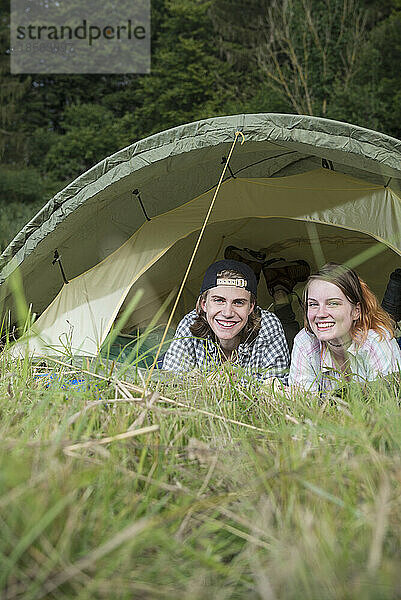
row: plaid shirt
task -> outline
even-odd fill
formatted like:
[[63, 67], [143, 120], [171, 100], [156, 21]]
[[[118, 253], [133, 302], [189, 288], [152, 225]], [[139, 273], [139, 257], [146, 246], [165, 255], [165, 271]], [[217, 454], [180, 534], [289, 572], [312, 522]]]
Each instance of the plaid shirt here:
[[[286, 385], [288, 377], [289, 353], [283, 329], [279, 320], [274, 314], [261, 309], [261, 326], [257, 337], [250, 343], [245, 342], [241, 343], [233, 354], [230, 362], [244, 369], [246, 373], [255, 377], [261, 382], [277, 375]], [[190, 330], [190, 326], [196, 318], [196, 310], [193, 310], [182, 319], [177, 328], [174, 339], [164, 357], [162, 368], [169, 371], [188, 371], [194, 368], [209, 370], [218, 369], [221, 364], [221, 350], [218, 344], [214, 343], [211, 337], [206, 339], [194, 337]]]
[[333, 360], [327, 344], [321, 342], [312, 334], [303, 329], [295, 337], [292, 353], [289, 380], [289, 384], [313, 391], [332, 390], [344, 384], [344, 377], [349, 375], [352, 381], [364, 382], [371, 381], [394, 372], [401, 372], [401, 352], [396, 340], [386, 333], [384, 338], [380, 341], [378, 333], [370, 329], [364, 343], [360, 345], [353, 341], [345, 352], [348, 363], [347, 374], [339, 371]]

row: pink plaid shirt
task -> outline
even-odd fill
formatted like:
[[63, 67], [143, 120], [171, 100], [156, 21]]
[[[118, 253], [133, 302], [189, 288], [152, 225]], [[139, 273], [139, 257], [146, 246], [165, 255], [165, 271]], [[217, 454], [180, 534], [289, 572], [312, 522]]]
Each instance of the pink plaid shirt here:
[[[334, 362], [328, 346], [325, 342], [321, 342], [312, 334], [302, 329], [295, 338], [292, 352], [289, 379], [289, 385], [300, 387], [307, 390], [316, 391], [332, 390], [345, 383], [343, 372], [339, 371]], [[386, 375], [396, 372], [401, 373], [401, 352], [396, 340], [386, 333], [382, 341], [374, 330], [370, 330], [364, 343], [360, 345], [353, 341], [346, 351], [348, 362], [347, 375], [350, 375], [352, 381], [357, 381], [361, 382], [372, 381]]]

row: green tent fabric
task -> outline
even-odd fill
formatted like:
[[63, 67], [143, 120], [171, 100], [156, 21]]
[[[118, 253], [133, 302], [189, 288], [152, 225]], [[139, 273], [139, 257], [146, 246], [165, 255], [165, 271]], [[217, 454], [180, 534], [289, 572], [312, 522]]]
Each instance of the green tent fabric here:
[[[101, 347], [100, 352], [103, 357], [116, 362], [129, 362], [139, 368], [146, 369], [151, 367], [156, 356], [158, 348], [163, 337], [164, 327], [159, 326], [147, 331], [146, 329], [138, 330], [130, 335], [118, 335], [109, 343], [105, 342]], [[167, 349], [170, 342], [174, 336], [174, 331], [170, 328], [167, 334], [159, 355], [161, 358]]]
[[[379, 295], [383, 292], [389, 273], [401, 262], [401, 142], [379, 133], [347, 124], [318, 118], [294, 115], [259, 114], [218, 117], [178, 127], [144, 139], [112, 155], [79, 177], [52, 199], [16, 237], [2, 255], [0, 263], [0, 295], [4, 309], [14, 311], [14, 304], [8, 280], [14, 269], [19, 266], [27, 300], [40, 316], [36, 325], [42, 339], [56, 351], [64, 345], [59, 341], [68, 337], [75, 353], [93, 355], [98, 352], [119, 312], [123, 311], [136, 291], [142, 288], [145, 292], [127, 323], [127, 331], [146, 325], [160, 308], [170, 292], [179, 286], [236, 131], [244, 133], [246, 143], [236, 146], [230, 164], [231, 171], [224, 180], [177, 312], [177, 319], [194, 306], [203, 272], [209, 263], [222, 257], [226, 246], [233, 245], [264, 249], [270, 257], [305, 258], [315, 270], [325, 260], [362, 262], [357, 269]], [[56, 248], [60, 255], [69, 284], [63, 284], [58, 264], [52, 264]], [[259, 287], [259, 303], [267, 307], [272, 301], [262, 282]], [[39, 341], [30, 341], [32, 351], [43, 354], [49, 351]], [[166, 309], [160, 321], [165, 321], [168, 313]]]

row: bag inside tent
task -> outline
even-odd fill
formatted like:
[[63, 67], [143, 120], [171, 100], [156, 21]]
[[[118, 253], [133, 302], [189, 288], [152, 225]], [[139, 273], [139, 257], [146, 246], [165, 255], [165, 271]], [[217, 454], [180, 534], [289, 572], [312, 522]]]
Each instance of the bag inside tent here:
[[[147, 359], [151, 360], [172, 306], [165, 301], [177, 294], [237, 130], [244, 134], [244, 145], [237, 142], [173, 319], [169, 340], [180, 319], [195, 306], [204, 272], [211, 263], [224, 257], [224, 250], [229, 245], [266, 252], [266, 258], [303, 259], [309, 263], [313, 272], [328, 261], [351, 264], [381, 300], [391, 271], [400, 266], [401, 242], [401, 142], [382, 134], [347, 124], [313, 117], [267, 114], [220, 117], [181, 126], [137, 142], [96, 165], [53, 198], [12, 241], [0, 259], [0, 295], [3, 309], [15, 319], [15, 301], [8, 281], [18, 267], [27, 302], [39, 316], [35, 323], [36, 336], [18, 345], [28, 344], [29, 352], [39, 356], [61, 353], [67, 338], [75, 356], [95, 356], [101, 351], [114, 324], [123, 314], [125, 323], [115, 349], [115, 356], [126, 357], [138, 336], [158, 316], [158, 328], [149, 338]], [[258, 289], [258, 305], [265, 309], [273, 305], [262, 275]], [[127, 311], [139, 289], [143, 292], [132, 311]], [[300, 303], [293, 301], [300, 323]], [[302, 294], [302, 283], [294, 289]], [[122, 350], [126, 342], [131, 344], [127, 351]]]

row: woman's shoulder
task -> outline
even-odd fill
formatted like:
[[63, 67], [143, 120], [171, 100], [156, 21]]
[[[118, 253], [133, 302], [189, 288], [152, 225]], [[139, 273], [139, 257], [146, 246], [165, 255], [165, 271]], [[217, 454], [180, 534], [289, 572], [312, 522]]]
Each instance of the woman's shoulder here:
[[295, 341], [300, 344], [306, 344], [315, 345], [319, 346], [319, 343], [315, 335], [307, 331], [307, 330], [304, 326], [298, 333], [295, 337], [294, 342], [295, 344]]
[[380, 331], [375, 330], [373, 329], [369, 329], [365, 339], [361, 346], [378, 343], [378, 344], [383, 343], [387, 343], [391, 341], [394, 337], [388, 330], [384, 328], [380, 328]]
[[368, 331], [365, 341], [359, 348], [357, 346], [357, 352], [361, 357], [367, 369], [367, 379], [370, 380], [382, 375], [386, 375], [393, 372], [399, 372], [401, 369], [401, 355], [400, 348], [396, 339], [392, 336], [388, 330], [383, 329], [379, 332], [373, 329]]
[[400, 348], [396, 339], [387, 329], [381, 328], [380, 332], [372, 329], [368, 330], [366, 337], [361, 344], [356, 343], [356, 351], [359, 353], [364, 353], [377, 355], [390, 353], [395, 354], [401, 359]]
[[308, 353], [316, 351], [320, 349], [319, 341], [316, 336], [306, 330], [306, 328], [302, 328], [294, 338], [294, 349], [296, 348]]

